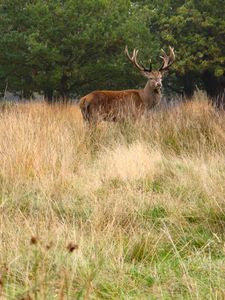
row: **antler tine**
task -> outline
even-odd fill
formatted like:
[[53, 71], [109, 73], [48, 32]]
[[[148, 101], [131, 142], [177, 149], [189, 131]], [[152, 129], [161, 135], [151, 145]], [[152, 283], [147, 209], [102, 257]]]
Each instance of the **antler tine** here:
[[134, 48], [132, 55], [132, 57], [130, 56], [127, 46], [125, 48], [125, 53], [130, 61], [135, 65], [137, 69], [139, 69], [141, 71], [150, 71], [141, 64], [141, 66], [137, 61], [137, 57], [139, 50], [137, 50]]
[[159, 71], [163, 71], [168, 69], [173, 63], [175, 59], [174, 49], [173, 48], [169, 46], [169, 52], [170, 50], [169, 57], [166, 53], [162, 48], [162, 53], [163, 55], [159, 57], [162, 58], [163, 62], [161, 67], [160, 67]]
[[130, 61], [131, 59], [131, 58], [129, 54], [127, 46], [126, 46], [124, 51], [127, 56]]

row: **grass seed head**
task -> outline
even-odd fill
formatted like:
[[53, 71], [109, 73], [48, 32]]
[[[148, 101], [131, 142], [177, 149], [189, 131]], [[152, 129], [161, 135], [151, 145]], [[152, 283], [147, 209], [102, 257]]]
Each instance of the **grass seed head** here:
[[32, 245], [36, 245], [38, 242], [38, 238], [36, 236], [32, 236], [30, 240], [30, 244]]
[[73, 251], [78, 249], [78, 245], [72, 242], [71, 242], [67, 245], [66, 249], [67, 247], [68, 252], [72, 253]]

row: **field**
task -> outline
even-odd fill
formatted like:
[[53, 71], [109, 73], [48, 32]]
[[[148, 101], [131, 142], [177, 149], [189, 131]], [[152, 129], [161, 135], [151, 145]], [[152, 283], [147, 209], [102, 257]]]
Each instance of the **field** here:
[[225, 299], [225, 112], [215, 109], [202, 93], [197, 93], [192, 100], [168, 109], [153, 112], [147, 119], [114, 123], [101, 123], [95, 128], [84, 127], [78, 107], [74, 105], [63, 106], [59, 105], [52, 106], [39, 102], [10, 105], [2, 105], [0, 115], [0, 230], [1, 237], [0, 250], [0, 299], [30, 300], [61, 299]]

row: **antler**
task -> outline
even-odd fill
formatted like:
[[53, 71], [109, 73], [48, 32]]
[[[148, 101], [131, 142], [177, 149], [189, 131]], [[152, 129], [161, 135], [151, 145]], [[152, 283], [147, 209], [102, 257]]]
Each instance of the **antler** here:
[[164, 71], [168, 69], [173, 63], [175, 59], [174, 49], [173, 48], [169, 46], [169, 48], [170, 52], [169, 57], [163, 49], [162, 50], [163, 55], [161, 56], [159, 56], [163, 59], [163, 63], [159, 70], [160, 71]]
[[143, 64], [139, 64], [137, 61], [137, 55], [139, 51], [139, 50], [134, 49], [133, 51], [132, 58], [130, 55], [128, 51], [127, 45], [125, 48], [125, 53], [129, 60], [135, 65], [138, 70], [142, 71], [151, 72], [152, 68], [151, 63], [151, 59], [150, 61], [150, 65], [149, 69], [145, 68]]

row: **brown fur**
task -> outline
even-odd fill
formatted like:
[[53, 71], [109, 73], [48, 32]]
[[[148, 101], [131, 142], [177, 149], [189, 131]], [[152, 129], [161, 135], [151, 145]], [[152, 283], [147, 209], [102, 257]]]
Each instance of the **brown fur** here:
[[124, 116], [130, 114], [131, 117], [134, 114], [138, 114], [139, 112], [143, 112], [144, 108], [144, 104], [140, 95], [140, 90], [125, 90], [123, 91], [95, 91], [87, 95], [80, 99], [80, 104], [79, 102], [80, 107], [84, 120], [90, 122], [98, 119], [115, 121]]
[[138, 51], [134, 50], [131, 58], [126, 47], [125, 52], [131, 62], [138, 68], [142, 75], [148, 78], [148, 80], [144, 89], [136, 90], [135, 89], [118, 91], [95, 91], [81, 98], [79, 104], [84, 120], [90, 122], [101, 119], [114, 121], [127, 116], [135, 117], [148, 111], [160, 103], [162, 96], [161, 92], [162, 82], [162, 77], [164, 73], [173, 62], [175, 58], [173, 50], [170, 46], [170, 56], [166, 56], [166, 52], [163, 52], [163, 64], [159, 71], [152, 71], [142, 67], [137, 62], [137, 55]]
[[143, 90], [139, 90], [131, 89], [133, 90], [113, 91], [95, 91], [81, 98], [79, 103], [80, 107], [84, 120], [89, 122], [98, 120], [98, 119], [115, 121], [129, 115], [131, 117], [142, 114], [160, 103], [161, 99], [161, 92], [154, 84], [155, 80], [149, 80]]

